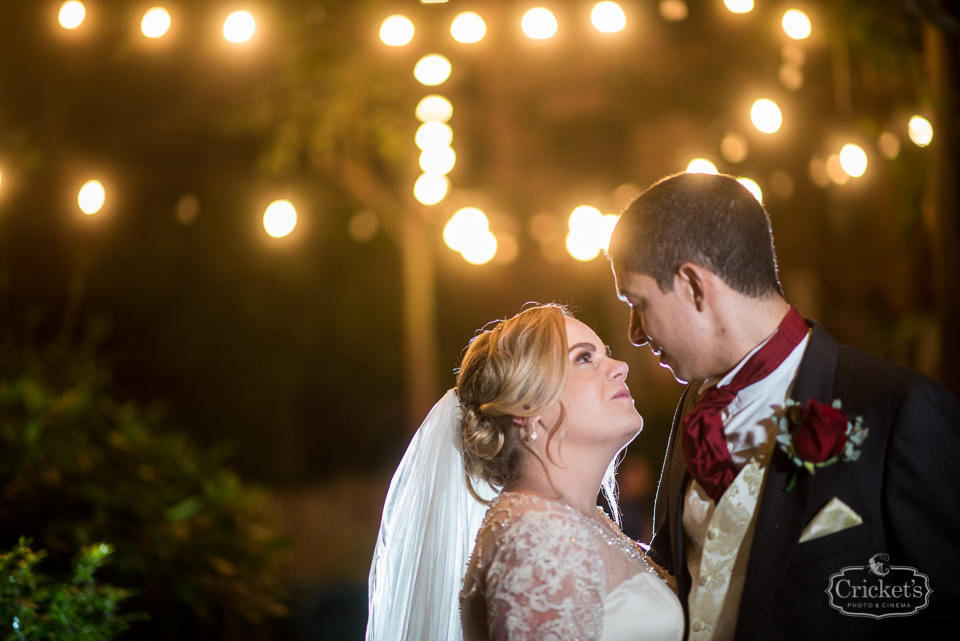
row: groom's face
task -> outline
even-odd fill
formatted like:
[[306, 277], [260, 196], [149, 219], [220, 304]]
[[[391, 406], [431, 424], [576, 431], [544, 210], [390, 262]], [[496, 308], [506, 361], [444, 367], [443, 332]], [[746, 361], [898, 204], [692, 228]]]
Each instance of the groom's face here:
[[683, 283], [676, 282], [672, 291], [663, 292], [655, 280], [648, 275], [622, 271], [617, 277], [618, 296], [630, 306], [629, 340], [636, 346], [648, 345], [663, 367], [668, 368], [679, 382], [684, 382], [704, 378], [702, 362], [706, 346], [701, 344], [704, 334], [696, 308], [683, 289]]

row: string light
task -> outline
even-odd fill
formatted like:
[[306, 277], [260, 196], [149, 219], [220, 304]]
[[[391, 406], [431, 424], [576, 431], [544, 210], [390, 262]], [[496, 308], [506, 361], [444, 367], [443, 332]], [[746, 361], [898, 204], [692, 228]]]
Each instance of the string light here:
[[421, 58], [417, 63], [414, 70], [414, 76], [420, 83], [429, 86], [435, 86], [444, 83], [449, 77], [452, 71], [452, 66], [448, 59], [439, 54], [430, 54]]
[[90, 180], [85, 183], [79, 191], [77, 200], [79, 207], [84, 214], [91, 215], [100, 211], [105, 203], [105, 190], [101, 182], [97, 180]]
[[850, 176], [844, 169], [837, 154], [833, 154], [826, 160], [826, 171], [830, 180], [839, 185], [844, 185], [849, 182]]
[[782, 124], [782, 114], [778, 106], [774, 101], [767, 99], [759, 99], [753, 103], [751, 110], [751, 119], [755, 127], [761, 132], [771, 134], [779, 130]]
[[429, 174], [425, 173], [420, 176], [415, 183], [413, 191], [416, 200], [422, 204], [429, 206], [435, 205], [441, 202], [446, 196], [450, 185], [449, 180], [445, 175]]
[[452, 129], [444, 123], [440, 122], [427, 122], [420, 126], [417, 131], [415, 137], [416, 146], [422, 150], [431, 148], [448, 146], [452, 143], [453, 134]]
[[542, 7], [537, 7], [529, 10], [525, 13], [521, 21], [521, 27], [523, 31], [529, 38], [537, 40], [548, 39], [555, 35], [558, 29], [558, 23], [553, 13], [547, 9]]
[[689, 173], [718, 174], [718, 170], [714, 163], [707, 159], [701, 158], [696, 158], [690, 161], [685, 171]]
[[419, 163], [422, 170], [427, 174], [446, 175], [454, 168], [456, 161], [456, 155], [453, 149], [448, 146], [435, 146], [423, 150], [420, 156]]
[[748, 13], [754, 9], [754, 0], [724, 0], [724, 4], [730, 12], [737, 14], [741, 14]]
[[76, 0], [70, 0], [62, 4], [58, 14], [58, 23], [65, 29], [71, 30], [75, 29], [81, 25], [85, 19], [86, 11], [84, 5], [80, 2]]
[[141, 32], [145, 37], [153, 39], [159, 38], [166, 34], [171, 25], [171, 17], [165, 8], [159, 7], [154, 7], [145, 12], [141, 22]]
[[460, 253], [466, 261], [477, 265], [484, 264], [493, 259], [497, 252], [498, 244], [496, 237], [489, 230], [489, 220], [483, 211], [474, 207], [468, 207], [458, 210], [451, 218], [444, 227], [443, 234], [444, 241], [451, 249]]
[[839, 160], [842, 168], [850, 177], [861, 177], [865, 172], [868, 165], [868, 159], [864, 150], [859, 146], [852, 143], [848, 143], [843, 146], [839, 154]]
[[800, 40], [808, 38], [811, 34], [812, 30], [811, 22], [808, 16], [802, 11], [798, 9], [789, 9], [784, 14], [782, 20], [782, 26], [785, 33], [791, 38], [795, 40]]
[[458, 42], [468, 44], [479, 42], [486, 34], [486, 25], [481, 16], [474, 12], [468, 12], [461, 13], [455, 17], [451, 25], [451, 36]]
[[446, 123], [450, 120], [453, 114], [453, 108], [449, 100], [442, 96], [434, 94], [427, 96], [420, 100], [416, 108], [415, 114], [420, 121], [425, 123], [432, 122]]
[[396, 47], [403, 46], [409, 43], [414, 36], [415, 28], [411, 20], [405, 16], [398, 14], [387, 17], [381, 25], [379, 36], [382, 42], [389, 46]]
[[263, 219], [263, 225], [268, 235], [275, 238], [285, 237], [291, 233], [297, 224], [297, 214], [293, 205], [288, 200], [278, 200], [271, 203], [265, 211]]
[[575, 207], [568, 220], [568, 233], [565, 240], [565, 244], [569, 254], [578, 261], [586, 262], [592, 260], [598, 256], [603, 247], [603, 234], [606, 224], [600, 211], [594, 207], [586, 205]]
[[912, 142], [920, 147], [926, 147], [932, 142], [933, 134], [933, 129], [932, 125], [927, 119], [920, 116], [913, 116], [908, 123], [908, 134]]
[[235, 43], [242, 43], [251, 39], [256, 29], [256, 22], [252, 15], [246, 11], [236, 11], [228, 15], [224, 23], [223, 32], [224, 37], [228, 42]]
[[616, 2], [608, 1], [604, 1], [596, 4], [593, 8], [591, 15], [591, 20], [595, 28], [599, 31], [605, 33], [612, 33], [621, 31], [625, 28], [626, 22], [626, 17], [624, 11]]

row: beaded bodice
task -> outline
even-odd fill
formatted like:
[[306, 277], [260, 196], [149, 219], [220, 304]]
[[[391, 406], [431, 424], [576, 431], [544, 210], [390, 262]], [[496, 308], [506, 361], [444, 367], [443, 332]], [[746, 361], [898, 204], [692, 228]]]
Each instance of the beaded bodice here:
[[642, 572], [650, 573], [676, 592], [674, 580], [647, 557], [643, 549], [625, 534], [601, 511], [595, 516], [585, 514], [561, 501], [524, 493], [503, 492], [487, 512], [468, 568], [460, 598], [465, 641], [493, 638], [504, 639], [599, 639], [602, 631], [604, 599], [619, 585]]

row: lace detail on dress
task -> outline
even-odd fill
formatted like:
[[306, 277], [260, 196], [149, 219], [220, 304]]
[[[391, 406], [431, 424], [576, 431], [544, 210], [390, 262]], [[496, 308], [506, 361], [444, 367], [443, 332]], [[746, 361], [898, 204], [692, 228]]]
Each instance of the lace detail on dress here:
[[603, 605], [606, 577], [594, 537], [581, 520], [563, 510], [551, 508], [543, 511], [530, 511], [503, 530], [487, 575], [487, 591], [489, 628], [493, 639], [559, 641], [579, 638], [583, 641], [598, 639], [602, 631]]
[[598, 640], [602, 634], [605, 597], [620, 583], [640, 572], [648, 572], [667, 582], [666, 578], [636, 543], [624, 535], [611, 520], [592, 518], [559, 501], [527, 494], [504, 492], [488, 511], [479, 533], [461, 593], [461, 617], [466, 641], [491, 639], [513, 641]]

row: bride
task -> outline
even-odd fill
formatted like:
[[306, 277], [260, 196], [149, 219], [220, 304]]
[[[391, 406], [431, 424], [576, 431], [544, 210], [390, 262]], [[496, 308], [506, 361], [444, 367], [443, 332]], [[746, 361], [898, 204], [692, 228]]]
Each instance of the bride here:
[[613, 483], [614, 458], [641, 431], [642, 423], [626, 384], [627, 364], [612, 359], [595, 333], [556, 305], [529, 308], [475, 337], [466, 351], [455, 387], [435, 406], [413, 440], [390, 486], [370, 576], [368, 641], [437, 639], [494, 640], [680, 640], [685, 623], [672, 578], [647, 558], [643, 548], [623, 534], [615, 522], [595, 506], [601, 486], [616, 520], [618, 516]]

